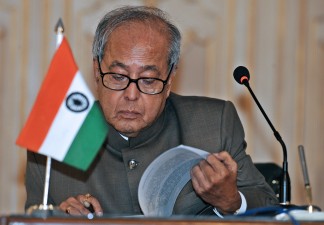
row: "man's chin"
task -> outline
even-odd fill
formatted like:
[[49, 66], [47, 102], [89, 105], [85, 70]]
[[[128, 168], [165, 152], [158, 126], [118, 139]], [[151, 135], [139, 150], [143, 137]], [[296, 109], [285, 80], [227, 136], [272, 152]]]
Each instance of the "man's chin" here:
[[118, 118], [120, 119], [118, 120], [112, 121], [110, 124], [121, 134], [128, 137], [136, 137], [138, 134], [147, 124], [143, 123], [142, 120], [127, 120]]
[[116, 130], [121, 134], [127, 137], [136, 137], [138, 134], [140, 130], [138, 129], [134, 129], [136, 128], [128, 126], [126, 127], [117, 127], [117, 128], [115, 127]]

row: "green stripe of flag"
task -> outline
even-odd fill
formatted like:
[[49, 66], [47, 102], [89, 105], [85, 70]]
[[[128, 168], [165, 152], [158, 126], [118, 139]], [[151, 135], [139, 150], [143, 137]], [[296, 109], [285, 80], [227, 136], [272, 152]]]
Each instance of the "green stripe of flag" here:
[[107, 123], [102, 113], [98, 102], [94, 102], [94, 103], [87, 116], [69, 149], [63, 161], [63, 162], [76, 167], [80, 169], [85, 171], [90, 165], [96, 155], [100, 149], [106, 137], [108, 132], [108, 128]]

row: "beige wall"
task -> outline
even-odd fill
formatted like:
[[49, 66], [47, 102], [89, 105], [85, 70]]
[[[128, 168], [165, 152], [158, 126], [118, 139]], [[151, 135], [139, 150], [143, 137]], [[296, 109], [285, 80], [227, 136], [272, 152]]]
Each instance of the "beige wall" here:
[[248, 153], [252, 155], [255, 162], [273, 161], [281, 165], [282, 159], [281, 146], [276, 141], [269, 127], [254, 103], [245, 87], [237, 84], [232, 77], [232, 72], [237, 65], [245, 65], [251, 70], [251, 86], [265, 110], [287, 145], [290, 175], [292, 182], [292, 203], [299, 204], [306, 203], [297, 147], [300, 143], [305, 146], [306, 154], [315, 203], [324, 209], [324, 179], [320, 172], [324, 170], [323, 160], [324, 156], [324, 92], [321, 86], [324, 82], [324, 1], [314, 0], [176, 0], [134, 1], [104, 0], [0, 0], [0, 214], [23, 212], [25, 194], [23, 181], [26, 151], [15, 146], [15, 140], [27, 117], [55, 49], [55, 38], [54, 27], [59, 17], [63, 19], [67, 36], [80, 69], [90, 86], [92, 87], [91, 56], [91, 44], [96, 24], [106, 11], [125, 4], [153, 4], [167, 11], [182, 31], [184, 38], [181, 63], [174, 88], [177, 93], [189, 95], [202, 95], [223, 98], [234, 102], [244, 125], [248, 143]]

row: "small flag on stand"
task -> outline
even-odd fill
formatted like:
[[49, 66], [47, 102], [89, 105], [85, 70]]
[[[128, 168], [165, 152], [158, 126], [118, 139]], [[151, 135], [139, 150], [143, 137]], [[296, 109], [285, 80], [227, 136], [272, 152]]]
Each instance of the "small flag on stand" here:
[[52, 158], [75, 167], [82, 170], [87, 170], [101, 147], [105, 139], [108, 132], [108, 127], [99, 105], [84, 81], [73, 58], [72, 52], [66, 39], [64, 37], [53, 58], [46, 76], [41, 87], [31, 112], [26, 123], [16, 141], [16, 144], [29, 150]]

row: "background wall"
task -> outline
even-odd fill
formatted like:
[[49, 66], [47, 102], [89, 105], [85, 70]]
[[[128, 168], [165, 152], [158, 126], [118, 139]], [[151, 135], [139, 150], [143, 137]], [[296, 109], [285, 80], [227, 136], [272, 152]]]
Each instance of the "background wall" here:
[[125, 4], [139, 5], [143, 4], [157, 6], [167, 11], [182, 31], [183, 37], [182, 57], [174, 88], [175, 92], [186, 95], [203, 95], [231, 100], [236, 106], [245, 128], [248, 145], [248, 153], [252, 155], [255, 162], [265, 162], [272, 161], [282, 165], [282, 149], [244, 86], [238, 85], [234, 80], [232, 74], [237, 65], [244, 65], [250, 70], [251, 78], [250, 85], [276, 128], [281, 134], [287, 146], [290, 175], [292, 182], [292, 203], [297, 204], [306, 204], [304, 188], [297, 147], [301, 143], [305, 148], [315, 203], [324, 209], [324, 180], [321, 173], [324, 169], [323, 159], [324, 155], [324, 92], [321, 86], [324, 82], [324, 1], [318, 0], [184, 0], [156, 0], [149, 1], [131, 0], [127, 1], [115, 0], [0, 0], [0, 214], [22, 213], [25, 199], [24, 179], [25, 158], [26, 152], [15, 145], [15, 140], [30, 111], [55, 49], [55, 38], [54, 27], [59, 18], [63, 19], [65, 31], [80, 69], [92, 89], [91, 46], [94, 31], [99, 20], [107, 11]]

